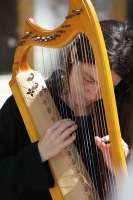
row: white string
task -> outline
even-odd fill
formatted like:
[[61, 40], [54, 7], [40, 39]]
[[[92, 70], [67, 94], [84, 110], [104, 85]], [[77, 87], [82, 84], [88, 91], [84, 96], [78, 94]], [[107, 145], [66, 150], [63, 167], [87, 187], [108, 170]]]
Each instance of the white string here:
[[[87, 49], [86, 48], [88, 47], [85, 40], [84, 41], [84, 36], [82, 33], [83, 41], [83, 47], [82, 52], [86, 53], [85, 54], [85, 59], [84, 57], [85, 60], [83, 61], [87, 64], [88, 63], [87, 60], [88, 62], [87, 55], [88, 57], [87, 53]], [[92, 171], [94, 171], [94, 175], [96, 174], [94, 163], [93, 161], [92, 161], [89, 159], [89, 163], [91, 161], [92, 162], [91, 164], [92, 168], [91, 166], [91, 173], [93, 173]], [[94, 180], [93, 179], [94, 183], [95, 181], [96, 187], [98, 187], [97, 183], [96, 176], [94, 176]], [[88, 135], [89, 136], [88, 149], [89, 147], [90, 145], [91, 147], [91, 142], [90, 135]], [[84, 125], [86, 128], [87, 129], [89, 129], [89, 127], [87, 127], [86, 126], [85, 123]], [[91, 150], [91, 154], [93, 154], [92, 149]], [[90, 125], [87, 123], [86, 124], [88, 124], [88, 126]], [[87, 136], [86, 137], [87, 140]], [[82, 45], [81, 46], [82, 48]], [[87, 130], [86, 131], [87, 133]]]
[[[104, 112], [104, 108], [101, 101], [98, 101], [98, 110], [99, 108], [98, 115], [99, 119], [95, 120], [98, 122], [98, 121], [102, 122], [102, 126], [100, 126], [101, 128], [102, 137], [108, 134], [107, 133], [107, 132], [106, 133], [107, 134], [104, 134], [106, 129], [106, 131], [107, 131], [105, 116]], [[108, 180], [107, 184], [110, 185], [108, 184], [113, 184], [113, 187], [110, 187], [110, 189], [115, 188], [114, 182], [115, 181], [111, 180], [111, 177], [109, 173]], [[95, 79], [99, 78], [95, 76]], [[104, 164], [103, 162], [104, 166], [106, 166], [105, 162]], [[107, 179], [107, 176], [106, 177]], [[108, 187], [109, 189], [109, 186]]]
[[[92, 173], [94, 177], [94, 181], [96, 185], [96, 187], [98, 187], [96, 177], [95, 161], [91, 160], [90, 154], [93, 154], [93, 149], [89, 148], [92, 146], [92, 142], [90, 132], [89, 122], [84, 117], [85, 121], [81, 120], [81, 127], [84, 127], [85, 133], [81, 133], [82, 135], [84, 151], [85, 155], [86, 154], [85, 158], [87, 167], [91, 166], [90, 173]], [[94, 111], [94, 110], [95, 108], [95, 112], [96, 121], [95, 121], [93, 116], [91, 116], [93, 135], [95, 138], [95, 134], [97, 127], [99, 132], [100, 129], [101, 131], [100, 135], [104, 136], [104, 133], [107, 128], [106, 127], [106, 122], [104, 118], [104, 109], [101, 101], [98, 101], [96, 106], [97, 106], [96, 110], [95, 107], [95, 103], [90, 106], [91, 107], [90, 109]], [[61, 52], [63, 60], [64, 60], [63, 65], [65, 64], [65, 66], [60, 66], [62, 65], [62, 61], [60, 61], [60, 54], [57, 55], [56, 59], [57, 60], [53, 59], [52, 53], [53, 53], [51, 49], [49, 49], [50, 58], [49, 56], [50, 66], [48, 72], [50, 75], [55, 69], [56, 68], [61, 67], [66, 71], [69, 66], [68, 62], [68, 54], [67, 49], [69, 49], [72, 47], [76, 47], [76, 41], [73, 41], [70, 45], [61, 49]], [[87, 64], [88, 62], [88, 56], [86, 51], [86, 47], [88, 47], [91, 61], [93, 61], [93, 53], [90, 44], [87, 45], [87, 39], [84, 38], [84, 35], [79, 35], [78, 38], [81, 44], [81, 48], [83, 63]], [[79, 76], [77, 80], [81, 83], [82, 83], [82, 74], [79, 74], [78, 70], [81, 70], [82, 66], [81, 62], [79, 62], [78, 51], [77, 53], [77, 48], [75, 48], [75, 53], [74, 55], [71, 49], [70, 53], [71, 53], [70, 57], [72, 62], [77, 65], [75, 72], [80, 75]], [[69, 102], [73, 109], [75, 108], [75, 103], [73, 98], [70, 98], [72, 94], [69, 90], [69, 80], [67, 80], [68, 95], [68, 99], [64, 93], [63, 96], [63, 101], [65, 102]], [[67, 114], [67, 105], [60, 101], [61, 106], [63, 115], [66, 116]], [[84, 170], [83, 165], [78, 158], [76, 161], [82, 173], [84, 174]], [[92, 65], [97, 64], [92, 62], [91, 65], [93, 66], [90, 66], [90, 62], [88, 67], [92, 67], [93, 69], [94, 79], [98, 81], [97, 73], [95, 73], [94, 66]], [[99, 174], [100, 172], [100, 163], [101, 161], [99, 160], [97, 148], [96, 147], [98, 167]], [[75, 144], [80, 147], [80, 137], [77, 137]], [[84, 111], [83, 106], [79, 106], [79, 108], [78, 112], [80, 113], [84, 113]], [[47, 68], [43, 57], [43, 61], [44, 73], [46, 69]], [[79, 84], [77, 84], [77, 88], [75, 88], [76, 94], [80, 89], [80, 88]], [[109, 176], [108, 183], [108, 185], [112, 183], [111, 176]], [[97, 86], [95, 83], [94, 88], [94, 89], [97, 94]], [[82, 150], [78, 149], [80, 156], [82, 156]], [[83, 94], [84, 92], [84, 88], [82, 87], [81, 93]], [[103, 194], [104, 192], [104, 182], [102, 186]], [[79, 101], [83, 101], [80, 95], [79, 100]], [[76, 120], [76, 116], [75, 114], [73, 120], [77, 121]], [[87, 155], [87, 149], [90, 149], [90, 151]], [[101, 124], [99, 128], [99, 122], [102, 122], [102, 126]], [[52, 87], [52, 93], [54, 93], [55, 92]], [[115, 189], [115, 185], [113, 181], [113, 186]], [[72, 109], [70, 114], [71, 116], [72, 114]], [[78, 119], [81, 119], [80, 115]], [[86, 134], [86, 133], [88, 133], [88, 138]], [[106, 166], [105, 162], [104, 164], [103, 162], [104, 166]], [[44, 53], [42, 49], [42, 54]], [[76, 152], [73, 153], [76, 155]], [[80, 131], [78, 132], [80, 135]], [[113, 190], [112, 188], [112, 192], [113, 194]], [[83, 53], [84, 51], [85, 55]]]

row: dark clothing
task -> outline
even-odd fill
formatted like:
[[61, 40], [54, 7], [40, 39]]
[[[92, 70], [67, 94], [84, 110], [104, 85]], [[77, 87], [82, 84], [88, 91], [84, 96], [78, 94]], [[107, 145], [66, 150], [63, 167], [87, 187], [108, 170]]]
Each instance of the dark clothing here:
[[117, 106], [119, 119], [120, 126], [121, 130], [121, 134], [124, 141], [128, 144], [129, 148], [129, 154], [127, 158], [127, 163], [128, 165], [132, 164], [133, 160], [133, 82], [129, 83], [125, 83], [124, 81], [121, 81], [117, 87], [115, 89], [115, 93]]
[[[0, 200], [24, 200], [45, 199], [50, 200], [51, 198], [48, 188], [54, 185], [52, 176], [47, 162], [42, 163], [40, 156], [38, 151], [37, 142], [31, 144], [30, 140], [19, 112], [13, 97], [12, 95], [6, 102], [3, 106], [0, 111]], [[118, 111], [121, 125], [122, 137], [128, 145], [132, 148], [132, 122], [133, 116], [132, 112], [133, 108], [133, 88], [126, 85], [122, 82], [115, 88], [116, 94], [116, 99], [118, 107]], [[72, 113], [68, 110], [67, 117], [70, 117], [72, 120]], [[78, 147], [79, 143], [75, 144], [79, 150], [83, 148]], [[86, 166], [86, 164], [88, 157], [83, 160]], [[78, 122], [78, 117], [73, 119]], [[93, 141], [93, 135], [89, 137], [92, 137], [90, 141]], [[92, 180], [94, 175], [90, 173]], [[84, 151], [81, 151], [80, 154], [82, 155]], [[88, 171], [90, 171], [89, 166], [88, 164]], [[95, 160], [94, 157], [90, 159]], [[67, 116], [63, 116], [64, 119]], [[90, 118], [86, 119], [90, 121]], [[93, 148], [93, 154], [95, 151]], [[89, 126], [89, 131], [91, 128]], [[81, 131], [84, 132], [84, 130]]]
[[3, 200], [38, 200], [36, 199], [43, 200], [45, 199], [50, 200], [52, 199], [47, 188], [51, 187], [54, 185], [50, 170], [47, 162], [42, 163], [40, 156], [38, 151], [37, 142], [30, 144], [31, 143], [23, 122], [15, 102], [13, 96], [11, 96], [4, 105], [1, 109], [0, 114], [0, 199]]

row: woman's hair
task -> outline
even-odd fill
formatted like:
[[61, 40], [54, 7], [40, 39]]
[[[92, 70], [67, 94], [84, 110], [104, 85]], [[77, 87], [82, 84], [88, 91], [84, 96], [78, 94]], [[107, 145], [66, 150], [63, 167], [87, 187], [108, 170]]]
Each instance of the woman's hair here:
[[[122, 79], [126, 81], [130, 81], [133, 80], [133, 26], [129, 24], [127, 23], [129, 22], [123, 22], [115, 20], [104, 20], [100, 22], [100, 23], [105, 43], [109, 60], [111, 70], [114, 70]], [[81, 62], [86, 63], [95, 64], [93, 53], [92, 48], [91, 50], [90, 44], [88, 39], [84, 34], [80, 34], [76, 39], [72, 46], [75, 45], [76, 46], [75, 59]]]
[[104, 38], [110, 64], [111, 70], [113, 70], [125, 81], [132, 81], [133, 79], [133, 26], [129, 24], [127, 23], [129, 22], [122, 22], [115, 20], [104, 20], [100, 22], [100, 23], [103, 35]]
[[[111, 70], [115, 71], [124, 81], [128, 82], [133, 81], [133, 26], [129, 24], [127, 23], [129, 22], [123, 22], [115, 20], [104, 20], [100, 22], [100, 23], [105, 43], [109, 60]], [[73, 62], [78, 61], [82, 63], [86, 63], [95, 64], [95, 61], [92, 49], [89, 41], [87, 37], [82, 32], [67, 49], [67, 67], [65, 73], [68, 79], [71, 72], [71, 70], [73, 66]], [[52, 75], [48, 80], [47, 78], [47, 85], [49, 82], [49, 84], [51, 88], [55, 88], [54, 92], [55, 94], [56, 89], [60, 88], [57, 93], [61, 93], [61, 92], [63, 88], [63, 83], [61, 78], [62, 74], [63, 76], [65, 71], [58, 69]], [[74, 54], [74, 59], [72, 58], [73, 54], [72, 56], [73, 47], [76, 47], [75, 56]], [[59, 87], [57, 83], [59, 83], [61, 87]], [[54, 87], [57, 85], [57, 88]], [[69, 86], [69, 81], [68, 84]]]

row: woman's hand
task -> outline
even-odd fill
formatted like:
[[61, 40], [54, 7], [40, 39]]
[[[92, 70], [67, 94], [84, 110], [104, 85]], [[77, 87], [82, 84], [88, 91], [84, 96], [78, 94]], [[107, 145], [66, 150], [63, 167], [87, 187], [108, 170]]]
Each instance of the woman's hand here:
[[[74, 132], [77, 128], [77, 126], [74, 121], [73, 121], [69, 119], [62, 119], [64, 120], [60, 120], [53, 125], [49, 128], [48, 128], [46, 132], [43, 136], [38, 143], [38, 147], [39, 151], [42, 161], [43, 162], [55, 156], [60, 153], [63, 149], [74, 141], [76, 137], [76, 133]], [[71, 136], [69, 135], [72, 134]], [[68, 137], [69, 136], [71, 137]]]
[[[95, 142], [98, 147], [99, 147], [102, 152], [104, 160], [109, 170], [113, 173], [114, 173], [114, 167], [112, 159], [112, 155], [111, 151], [110, 142], [109, 144], [110, 140], [109, 135], [106, 136], [102, 138], [101, 138], [97, 136], [95, 138]], [[122, 144], [124, 151], [125, 156], [126, 158], [129, 153], [129, 150], [128, 145], [123, 141], [125, 140], [122, 140]]]

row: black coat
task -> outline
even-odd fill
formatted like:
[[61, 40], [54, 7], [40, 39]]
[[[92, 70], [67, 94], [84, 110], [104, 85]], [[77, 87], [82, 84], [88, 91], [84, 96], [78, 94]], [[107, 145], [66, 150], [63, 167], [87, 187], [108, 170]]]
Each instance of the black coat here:
[[31, 144], [30, 140], [23, 122], [15, 102], [12, 95], [4, 104], [0, 111], [0, 199], [3, 200], [35, 200], [40, 199], [52, 200], [48, 189], [54, 185], [52, 176], [47, 162], [42, 163], [40, 156], [38, 151], [37, 142]]
[[124, 141], [128, 144], [129, 148], [129, 154], [127, 158], [127, 162], [128, 166], [133, 164], [133, 82], [125, 83], [127, 82], [121, 81], [117, 87], [115, 88], [115, 92], [117, 107], [119, 119], [120, 126], [121, 132], [122, 137]]

